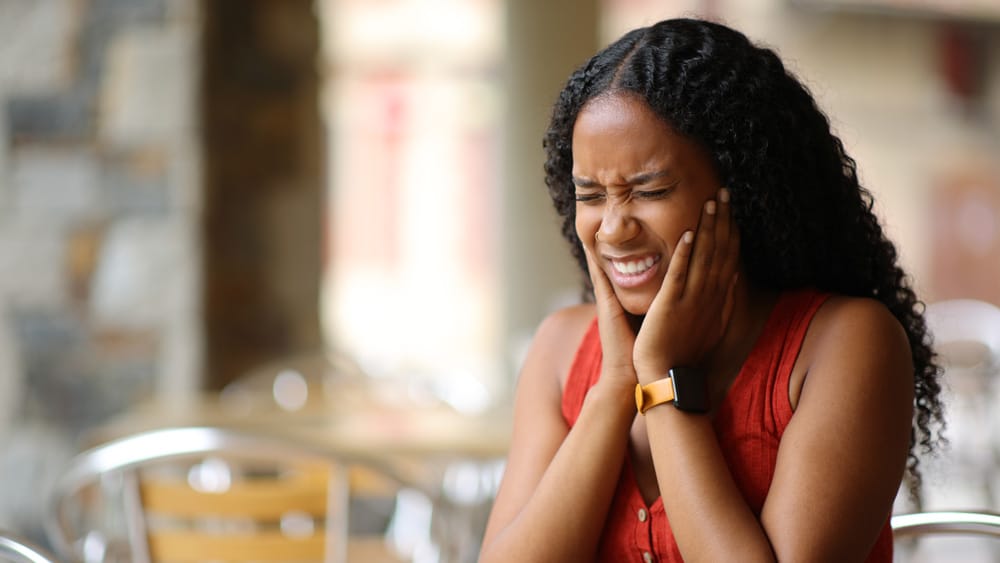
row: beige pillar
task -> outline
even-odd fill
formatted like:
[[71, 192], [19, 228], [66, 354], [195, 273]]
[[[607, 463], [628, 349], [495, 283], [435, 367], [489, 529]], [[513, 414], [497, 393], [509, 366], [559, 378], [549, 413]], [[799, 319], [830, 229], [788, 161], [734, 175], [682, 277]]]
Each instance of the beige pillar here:
[[578, 295], [581, 277], [567, 245], [560, 235], [559, 219], [552, 206], [544, 184], [542, 138], [556, 96], [573, 70], [597, 51], [599, 31], [599, 4], [597, 0], [507, 0], [507, 56], [504, 171], [502, 231], [504, 314], [504, 349], [507, 353], [509, 372], [513, 374], [519, 369], [525, 346], [541, 319], [566, 297]]

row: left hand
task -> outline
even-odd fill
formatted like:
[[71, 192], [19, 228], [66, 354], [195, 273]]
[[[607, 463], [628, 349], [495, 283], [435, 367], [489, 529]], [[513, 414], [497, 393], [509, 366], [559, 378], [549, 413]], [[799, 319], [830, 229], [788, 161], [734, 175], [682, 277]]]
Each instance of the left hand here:
[[728, 191], [721, 189], [717, 201], [706, 201], [696, 233], [686, 230], [670, 258], [667, 272], [636, 337], [633, 349], [633, 364], [640, 382], [644, 384], [663, 377], [672, 367], [699, 367], [707, 354], [718, 344], [725, 332], [732, 314], [739, 256], [739, 233], [732, 221]]

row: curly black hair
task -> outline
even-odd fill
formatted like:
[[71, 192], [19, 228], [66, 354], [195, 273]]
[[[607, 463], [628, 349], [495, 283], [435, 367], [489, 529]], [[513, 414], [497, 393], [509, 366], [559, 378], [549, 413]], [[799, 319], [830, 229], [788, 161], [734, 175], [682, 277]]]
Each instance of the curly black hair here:
[[721, 182], [731, 191], [731, 209], [741, 234], [741, 256], [748, 281], [756, 287], [778, 290], [809, 287], [845, 295], [874, 298], [885, 305], [906, 330], [914, 364], [915, 411], [908, 464], [910, 488], [915, 498], [920, 484], [918, 449], [931, 454], [941, 440], [944, 423], [940, 394], [939, 374], [923, 314], [925, 305], [919, 301], [898, 261], [894, 244], [887, 239], [873, 211], [873, 196], [859, 182], [856, 166], [808, 90], [785, 67], [774, 51], [754, 45], [744, 34], [717, 23], [691, 19], [673, 19], [631, 31], [593, 57], [573, 73], [558, 97], [543, 145], [546, 152], [545, 181], [558, 214], [563, 218], [562, 231], [583, 271], [585, 295], [593, 295], [583, 248], [575, 230], [575, 190], [572, 180], [572, 130], [581, 108], [593, 98], [612, 93], [629, 93], [641, 97], [672, 129], [708, 149]]

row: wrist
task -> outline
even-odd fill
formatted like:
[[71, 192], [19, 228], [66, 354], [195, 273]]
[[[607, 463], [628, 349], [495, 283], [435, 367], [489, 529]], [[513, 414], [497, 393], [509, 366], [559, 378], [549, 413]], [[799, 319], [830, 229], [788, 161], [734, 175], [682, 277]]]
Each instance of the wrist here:
[[637, 410], [643, 415], [648, 409], [661, 405], [670, 404], [679, 410], [691, 413], [703, 414], [710, 410], [710, 403], [707, 382], [703, 372], [696, 368], [676, 367], [667, 371], [666, 375], [648, 383], [638, 382], [634, 388], [634, 397]]
[[675, 363], [669, 365], [659, 366], [636, 367], [636, 378], [639, 383], [643, 385], [646, 385], [669, 376], [670, 369], [679, 364]]
[[632, 417], [636, 411], [636, 407], [634, 397], [636, 381], [633, 377], [630, 382], [622, 378], [615, 380], [606, 379], [602, 377], [588, 392], [584, 402], [601, 403], [601, 410], [616, 412]]
[[642, 385], [647, 385], [668, 376], [669, 370], [669, 366], [661, 369], [653, 369], [649, 368], [641, 369], [637, 369], [637, 382]]

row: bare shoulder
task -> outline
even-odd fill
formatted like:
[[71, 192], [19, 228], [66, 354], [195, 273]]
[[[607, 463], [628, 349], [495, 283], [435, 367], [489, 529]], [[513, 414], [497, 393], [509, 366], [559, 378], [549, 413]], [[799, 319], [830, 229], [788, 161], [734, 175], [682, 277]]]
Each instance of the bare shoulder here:
[[820, 355], [842, 354], [849, 349], [854, 349], [858, 352], [866, 352], [884, 354], [888, 352], [910, 356], [910, 349], [907, 335], [902, 325], [883, 303], [873, 299], [841, 296], [832, 296], [819, 308], [810, 328], [811, 336], [815, 338], [816, 350]]
[[[809, 327], [796, 366], [800, 381], [800, 387], [819, 377], [836, 377], [839, 385], [846, 389], [856, 385], [869, 387], [876, 380], [887, 386], [882, 389], [888, 392], [912, 388], [913, 367], [910, 347], [906, 331], [885, 305], [874, 299], [832, 295], [818, 310]], [[793, 378], [791, 397], [795, 405], [798, 395]]]
[[544, 333], [548, 335], [563, 334], [567, 336], [572, 336], [564, 333], [576, 332], [580, 339], [596, 316], [596, 309], [593, 303], [583, 303], [562, 308], [553, 312], [543, 319], [539, 326], [538, 335], [540, 336]]
[[579, 345], [596, 314], [596, 310], [593, 304], [581, 304], [560, 309], [547, 316], [540, 324], [534, 337], [529, 355], [529, 359], [546, 363], [546, 372], [558, 374], [559, 387], [562, 388]]
[[861, 560], [869, 552], [888, 517], [905, 468], [910, 442], [913, 402], [913, 367], [907, 335], [902, 325], [881, 302], [870, 299], [835, 296], [823, 303], [811, 322], [797, 360], [789, 393], [795, 411], [781, 438], [775, 472], [761, 518], [777, 553], [790, 553], [800, 560]]
[[817, 314], [817, 321], [824, 323], [830, 323], [837, 326], [844, 324], [857, 324], [852, 328], [858, 328], [864, 326], [895, 330], [901, 335], [904, 335], [903, 328], [883, 302], [870, 298], [835, 295], [829, 298], [820, 308]]

